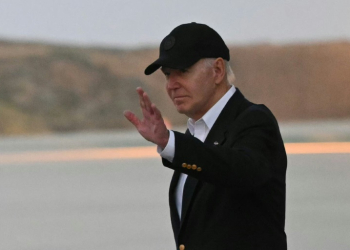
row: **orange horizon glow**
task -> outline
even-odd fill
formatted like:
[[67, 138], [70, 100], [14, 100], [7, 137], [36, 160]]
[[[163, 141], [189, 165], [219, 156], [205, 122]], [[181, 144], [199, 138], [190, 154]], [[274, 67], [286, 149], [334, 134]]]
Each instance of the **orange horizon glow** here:
[[[155, 146], [148, 146], [146, 147], [114, 148], [96, 148], [73, 150], [49, 151], [36, 151], [0, 154], [0, 164], [32, 163], [47, 162], [59, 162], [101, 160], [133, 159], [159, 158], [159, 155]], [[350, 142], [329, 142], [325, 143], [285, 143], [286, 152], [290, 155], [297, 154], [337, 154], [350, 153]]]

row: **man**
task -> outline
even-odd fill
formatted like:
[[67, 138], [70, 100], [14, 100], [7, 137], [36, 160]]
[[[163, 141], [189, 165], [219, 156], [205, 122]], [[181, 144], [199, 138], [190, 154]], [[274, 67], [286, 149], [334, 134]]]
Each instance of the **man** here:
[[144, 70], [147, 76], [160, 68], [166, 77], [166, 90], [178, 112], [189, 117], [186, 134], [168, 130], [165, 125], [161, 113], [141, 88], [137, 89], [144, 118], [140, 121], [131, 111], [125, 111], [124, 115], [133, 124], [144, 138], [156, 144], [165, 166], [175, 170], [170, 186], [169, 197], [171, 220], [177, 249], [196, 250], [220, 250], [247, 249], [282, 250], [287, 249], [286, 236], [284, 231], [285, 215], [285, 184], [287, 160], [283, 142], [274, 115], [263, 105], [256, 105], [245, 99], [239, 90], [230, 83], [229, 50], [217, 32], [203, 24], [191, 23], [178, 26], [161, 42], [159, 58]]

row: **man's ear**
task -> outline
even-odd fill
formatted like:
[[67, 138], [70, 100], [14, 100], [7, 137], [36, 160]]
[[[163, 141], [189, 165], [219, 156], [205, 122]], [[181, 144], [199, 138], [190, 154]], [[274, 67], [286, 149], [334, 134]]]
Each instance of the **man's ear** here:
[[222, 58], [218, 58], [214, 61], [213, 65], [215, 76], [215, 82], [216, 84], [220, 84], [223, 81], [226, 74], [226, 69], [224, 60]]

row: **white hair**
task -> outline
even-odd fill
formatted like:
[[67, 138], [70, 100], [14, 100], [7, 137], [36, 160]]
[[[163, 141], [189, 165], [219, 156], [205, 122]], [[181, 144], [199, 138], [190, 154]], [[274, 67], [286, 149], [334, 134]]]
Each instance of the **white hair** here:
[[[235, 76], [233, 72], [229, 62], [226, 60], [224, 60], [225, 66], [226, 75], [226, 79], [227, 83], [233, 86], [233, 82], [235, 81]], [[213, 66], [213, 64], [216, 59], [214, 58], [207, 58], [203, 59], [206, 66], [211, 67]]]

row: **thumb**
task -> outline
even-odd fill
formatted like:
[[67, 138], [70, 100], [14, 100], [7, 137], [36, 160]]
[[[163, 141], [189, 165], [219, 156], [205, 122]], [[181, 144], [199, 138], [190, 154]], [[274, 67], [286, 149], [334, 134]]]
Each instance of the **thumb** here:
[[138, 127], [139, 123], [140, 125], [140, 120], [137, 118], [135, 114], [128, 110], [124, 111], [123, 113], [126, 118], [127, 119], [136, 127]]

